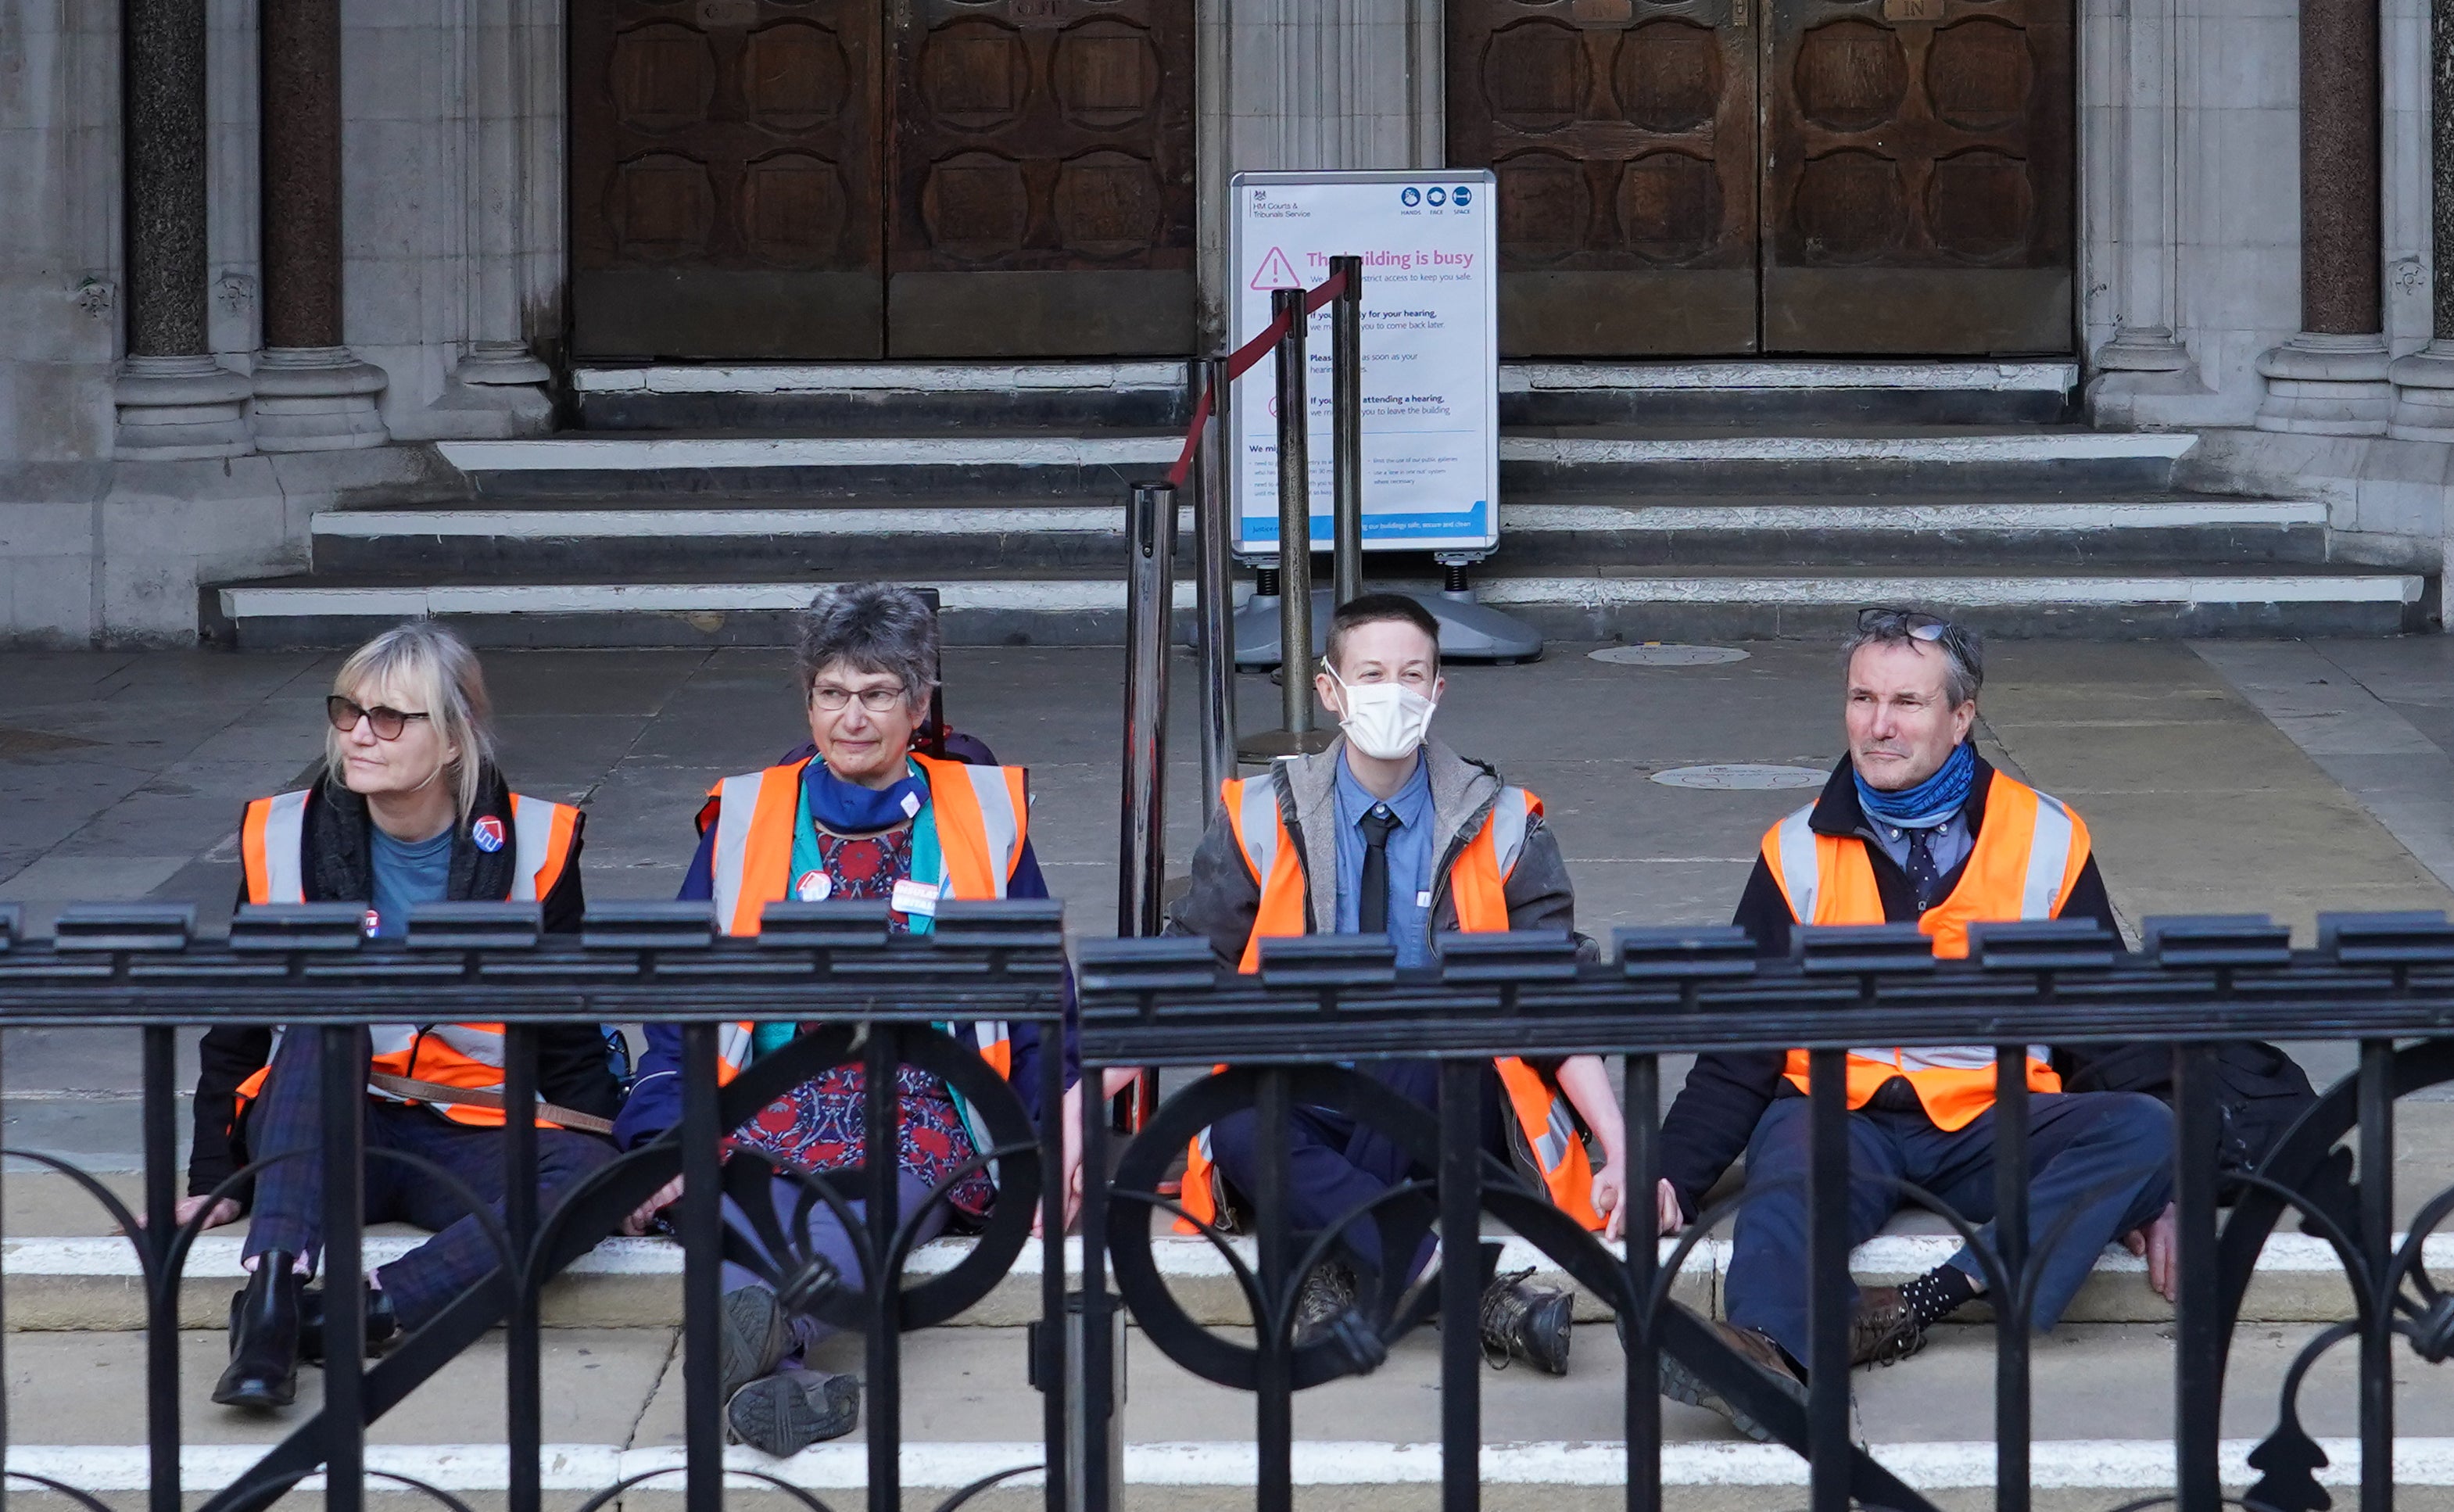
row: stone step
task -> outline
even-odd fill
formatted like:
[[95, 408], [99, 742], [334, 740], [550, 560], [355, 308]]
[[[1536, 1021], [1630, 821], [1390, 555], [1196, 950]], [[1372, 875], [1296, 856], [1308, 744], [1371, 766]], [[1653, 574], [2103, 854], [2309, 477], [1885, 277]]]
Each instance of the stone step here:
[[[8, 1331], [48, 1333], [137, 1329], [144, 1325], [144, 1290], [134, 1249], [121, 1237], [28, 1237], [0, 1240], [0, 1307]], [[614, 1239], [597, 1246], [546, 1290], [541, 1314], [555, 1328], [641, 1328], [679, 1324], [681, 1251], [670, 1240]], [[2333, 1320], [2349, 1315], [2351, 1299], [2334, 1252], [2322, 1239], [2282, 1232], [2269, 1240], [2243, 1305], [2244, 1321], [2285, 1323]], [[1186, 1312], [1204, 1324], [1234, 1327], [1250, 1321], [1243, 1296], [1231, 1267], [1209, 1240], [1170, 1234], [1153, 1239], [1160, 1269]], [[2067, 1316], [2080, 1322], [2167, 1322], [2173, 1311], [2144, 1284], [2144, 1261], [2109, 1247]], [[181, 1327], [218, 1327], [241, 1277], [239, 1235], [212, 1232], [196, 1240], [184, 1271], [179, 1301]], [[1902, 1233], [1881, 1236], [1855, 1252], [1852, 1270], [1866, 1283], [1896, 1283], [1925, 1272], [1951, 1256], [1958, 1242], [1946, 1235]], [[957, 1321], [982, 1327], [1016, 1326], [1039, 1315], [1043, 1250], [1031, 1243], [995, 1289]], [[1690, 1307], [1717, 1314], [1731, 1253], [1726, 1239], [1700, 1240], [1683, 1262], [1672, 1294]], [[936, 1240], [915, 1249], [907, 1278], [943, 1274], [972, 1251], [972, 1240]], [[1527, 1242], [1508, 1238], [1499, 1262], [1504, 1270], [1533, 1269], [1540, 1283], [1566, 1288], [1565, 1275]], [[366, 1239], [367, 1264], [380, 1265], [422, 1242], [423, 1236], [393, 1226], [377, 1226]], [[2431, 1265], [2454, 1260], [2454, 1234], [2428, 1239], [2424, 1253]], [[1611, 1315], [1601, 1300], [1579, 1289], [1579, 1318], [1599, 1322]], [[1081, 1274], [1077, 1238], [1067, 1242], [1068, 1275]], [[1239, 1255], [1254, 1264], [1250, 1240], [1237, 1240]], [[1668, 1263], [1674, 1243], [1664, 1240], [1659, 1262]]]
[[[573, 390], [579, 427], [593, 431], [734, 431], [805, 434], [901, 430], [924, 433], [980, 426], [1182, 426], [1190, 417], [1188, 373], [1182, 361], [1017, 364], [943, 363], [581, 367], [573, 373]], [[1497, 394], [1503, 427], [1645, 422], [2019, 425], [2069, 419], [2080, 373], [2068, 361], [1769, 361], [1613, 363], [1502, 363]]]
[[[2175, 1388], [2169, 1329], [2077, 1323], [2037, 1341], [2032, 1361], [2034, 1504], [2050, 1512], [2093, 1508], [2171, 1490]], [[549, 1332], [541, 1357], [548, 1504], [565, 1510], [634, 1475], [658, 1475], [623, 1505], [679, 1505], [683, 1390], [672, 1329]], [[1496, 1510], [1598, 1512], [1624, 1504], [1623, 1361], [1609, 1329], [1580, 1329], [1564, 1380], [1519, 1368], [1479, 1374], [1483, 1501]], [[986, 1477], [1042, 1462], [1042, 1400], [1027, 1386], [1024, 1330], [935, 1328], [903, 1338], [899, 1472], [916, 1512]], [[1423, 1329], [1398, 1341], [1377, 1373], [1329, 1381], [1299, 1398], [1291, 1462], [1300, 1506], [1378, 1512], [1435, 1505], [1441, 1468], [1438, 1332]], [[132, 1507], [149, 1484], [144, 1444], [144, 1339], [129, 1335], [10, 1339], [10, 1472], [42, 1475]], [[1988, 1503], [1995, 1475], [1992, 1331], [1945, 1325], [1922, 1355], [1895, 1368], [1854, 1373], [1853, 1437], [1886, 1468], [1948, 1508]], [[1119, 1424], [1128, 1503], [1207, 1509], [1251, 1506], [1256, 1475], [1254, 1398], [1191, 1378], [1130, 1328]], [[506, 1482], [502, 1338], [482, 1341], [370, 1429], [369, 1469], [413, 1478], [476, 1505], [494, 1504]], [[1788, 1448], [1746, 1442], [1712, 1414], [1665, 1401], [1661, 1473], [1671, 1506], [1714, 1511], [1802, 1503], [1808, 1466]], [[211, 1406], [206, 1397], [225, 1345], [217, 1329], [180, 1337], [183, 1489], [226, 1486], [320, 1401], [321, 1372], [302, 1371], [299, 1405], [278, 1415], [243, 1415]], [[2246, 1459], [2276, 1422], [2279, 1383], [2316, 1328], [2243, 1329], [2234, 1338], [2220, 1421], [2224, 1482], [2235, 1496], [2255, 1477]], [[2398, 1349], [2397, 1508], [2454, 1505], [2454, 1439], [2437, 1436], [2454, 1403], [2454, 1376]], [[2300, 1399], [2303, 1421], [2327, 1458], [2318, 1479], [2345, 1505], [2360, 1464], [2350, 1350], [2338, 1347], [2319, 1360]], [[777, 1462], [742, 1447], [727, 1451], [728, 1468], [774, 1475], [796, 1490], [851, 1504], [867, 1482], [867, 1412], [852, 1435]], [[1039, 1479], [1027, 1473], [986, 1492], [973, 1505], [1016, 1512], [1037, 1505]], [[744, 1475], [728, 1482], [728, 1504], [788, 1506], [788, 1493]], [[843, 1336], [820, 1347], [821, 1369], [859, 1370], [860, 1341]], [[370, 1498], [406, 1506], [410, 1488], [374, 1477]], [[48, 1495], [20, 1482], [11, 1500]]]
[[[1837, 635], [1864, 603], [1908, 602], [1971, 615], [1996, 636], [2376, 635], [2421, 628], [2433, 609], [2422, 575], [2341, 570], [2284, 572], [2182, 568], [2060, 573], [1829, 571], [1793, 574], [1700, 562], [1678, 574], [1603, 566], [1549, 575], [1482, 576], [1475, 584], [1481, 602], [1526, 619], [1554, 640], [1763, 638]], [[490, 646], [787, 645], [794, 613], [828, 583], [868, 575], [822, 568], [787, 577], [730, 581], [697, 575], [600, 580], [454, 580], [320, 575], [221, 585], [207, 592], [204, 635], [212, 642], [253, 649], [352, 646], [386, 625], [427, 615], [447, 620], [475, 644]], [[980, 573], [909, 575], [940, 593], [948, 644], [1117, 644], [1122, 638], [1125, 586], [1119, 577], [1090, 574], [1015, 577]], [[1176, 585], [1179, 640], [1194, 589], [1181, 577]], [[1432, 591], [1434, 581], [1375, 578], [1377, 588]]]
[[[312, 523], [312, 560], [317, 573], [430, 574], [458, 578], [660, 575], [687, 569], [737, 577], [764, 577], [787, 562], [893, 575], [961, 570], [1114, 572], [1125, 550], [1122, 502], [1016, 504], [960, 498], [894, 505], [783, 505], [770, 498], [652, 502], [618, 494], [594, 504], [534, 500], [482, 509], [347, 510], [320, 513]], [[1852, 498], [1658, 503], [1565, 494], [1502, 506], [1500, 549], [1485, 571], [1504, 575], [1531, 567], [1755, 562], [1921, 568], [2144, 565], [2315, 565], [2326, 560], [2325, 507], [2320, 502], [2177, 496], [2160, 499], [1873, 503]], [[1194, 523], [1190, 507], [1178, 511], [1178, 571], [1192, 571]]]
[[[1005, 432], [968, 427], [962, 433], [866, 435], [571, 434], [535, 440], [438, 442], [437, 453], [483, 499], [602, 497], [618, 493], [880, 499], [976, 494], [1004, 499], [1122, 497], [1133, 483], [1160, 477], [1181, 452], [1181, 436], [1165, 431]], [[1770, 434], [1755, 429], [1595, 425], [1503, 434], [1499, 447], [1502, 495], [1602, 491], [1639, 496], [1779, 494], [1964, 496], [1996, 492], [2085, 498], [2170, 489], [2176, 462], [2197, 443], [2192, 433], [2106, 433], [2074, 429], [1901, 428], [1898, 433], [1868, 433], [1868, 427]]]

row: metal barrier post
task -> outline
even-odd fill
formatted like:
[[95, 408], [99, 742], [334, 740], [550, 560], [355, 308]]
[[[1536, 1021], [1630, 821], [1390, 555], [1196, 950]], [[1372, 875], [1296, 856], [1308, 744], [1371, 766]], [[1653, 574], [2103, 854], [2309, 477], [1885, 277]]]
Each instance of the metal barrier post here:
[[1232, 495], [1226, 473], [1227, 414], [1232, 386], [1223, 358], [1206, 358], [1195, 363], [1196, 392], [1213, 394], [1212, 416], [1198, 438], [1193, 475], [1197, 547], [1197, 646], [1199, 674], [1198, 720], [1204, 823], [1216, 816], [1223, 781], [1237, 775], [1232, 559]]
[[1326, 749], [1331, 736], [1315, 728], [1312, 686], [1313, 657], [1308, 422], [1306, 292], [1298, 288], [1272, 291], [1273, 319], [1287, 319], [1287, 333], [1276, 349], [1278, 462], [1279, 544], [1279, 660], [1284, 728], [1238, 741], [1238, 756], [1254, 763]]
[[1123, 764], [1125, 803], [1120, 837], [1118, 935], [1130, 937], [1158, 935], [1164, 865], [1163, 808], [1164, 741], [1177, 508], [1176, 490], [1163, 482], [1135, 485], [1128, 517], [1127, 655]]
[[1349, 255], [1330, 258], [1331, 277], [1344, 279], [1333, 305], [1333, 474], [1334, 605], [1344, 605], [1363, 593], [1361, 412], [1361, 256]]

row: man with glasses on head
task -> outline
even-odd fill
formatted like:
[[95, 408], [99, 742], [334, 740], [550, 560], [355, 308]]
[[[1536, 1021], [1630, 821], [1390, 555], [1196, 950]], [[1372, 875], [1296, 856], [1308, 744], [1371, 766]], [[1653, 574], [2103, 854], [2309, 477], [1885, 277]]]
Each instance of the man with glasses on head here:
[[[1789, 955], [1798, 926], [1916, 922], [1946, 958], [1965, 957], [1973, 923], [2083, 917], [2118, 932], [2083, 820], [2064, 804], [1992, 768], [1972, 746], [1983, 664], [1978, 634], [1928, 614], [1870, 608], [1845, 647], [1845, 755], [1819, 797], [1771, 828], [1735, 915], [1764, 956]], [[1743, 1147], [1750, 1188], [1738, 1211], [1720, 1336], [1734, 1350], [1794, 1390], [1802, 1387], [1808, 1352], [1808, 1056], [1799, 1051], [1702, 1055], [1663, 1124], [1659, 1229], [1672, 1234], [1695, 1220], [1702, 1198]], [[2047, 1329], [2061, 1317], [2107, 1243], [2120, 1238], [2149, 1260], [2149, 1283], [2172, 1298], [2171, 1115], [2155, 1098], [2128, 1093], [2062, 1094], [2046, 1046], [2031, 1046], [2025, 1071], [2030, 1093], [2030, 1252], [2041, 1267], [2030, 1323]], [[1853, 1048], [1846, 1058], [1852, 1245], [1872, 1238], [1905, 1200], [1901, 1183], [1917, 1186], [1974, 1221], [1993, 1216], [1996, 1051], [1991, 1044]], [[1985, 1291], [1981, 1267], [1967, 1249], [1901, 1287], [1862, 1289], [1852, 1324], [1852, 1363], [1895, 1362], [1923, 1347], [1927, 1326]], [[1764, 1428], [1677, 1361], [1662, 1360], [1664, 1395], [1718, 1412], [1759, 1440]]]
[[[1574, 929], [1573, 886], [1537, 798], [1426, 736], [1442, 692], [1437, 620], [1405, 595], [1365, 595], [1336, 611], [1315, 689], [1344, 733], [1325, 753], [1277, 761], [1265, 776], [1225, 782], [1222, 806], [1191, 862], [1191, 888], [1173, 910], [1169, 933], [1206, 936], [1222, 963], [1256, 972], [1264, 938], [1331, 932], [1386, 937], [1399, 968], [1434, 965], [1441, 937], [1457, 933]], [[1486, 1143], [1510, 1154], [1559, 1208], [1614, 1239], [1624, 1220], [1624, 1142], [1619, 1108], [1598, 1058], [1579, 1057], [1543, 1066], [1513, 1057], [1496, 1062], [1484, 1079]], [[1289, 1204], [1297, 1230], [1318, 1233], [1412, 1179], [1428, 1178], [1391, 1139], [1332, 1108], [1299, 1107], [1289, 1130]], [[1487, 1354], [1565, 1373], [1573, 1298], [1566, 1292], [1532, 1286], [1522, 1271], [1487, 1281], [1478, 1322]], [[1430, 1239], [1387, 1274], [1376, 1226], [1358, 1220], [1340, 1230], [1340, 1256], [1308, 1274], [1297, 1305], [1297, 1342], [1310, 1342], [1354, 1306], [1366, 1276], [1391, 1295], [1430, 1263]], [[1257, 1115], [1247, 1111], [1223, 1119], [1194, 1143], [1183, 1186], [1183, 1207], [1197, 1222], [1231, 1226], [1229, 1196], [1257, 1190]], [[1393, 1058], [1354, 1068], [1428, 1107], [1438, 1102], [1438, 1062]], [[1593, 1169], [1578, 1118], [1599, 1138], [1604, 1163]]]

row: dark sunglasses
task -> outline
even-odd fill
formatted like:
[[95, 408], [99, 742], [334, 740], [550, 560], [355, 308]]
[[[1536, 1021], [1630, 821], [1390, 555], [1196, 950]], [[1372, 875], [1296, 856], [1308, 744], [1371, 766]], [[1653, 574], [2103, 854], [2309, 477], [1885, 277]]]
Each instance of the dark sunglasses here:
[[326, 700], [328, 718], [335, 731], [345, 734], [352, 732], [362, 718], [368, 721], [377, 738], [388, 741], [399, 738], [410, 721], [429, 719], [431, 716], [425, 713], [409, 713], [383, 706], [367, 708], [340, 695], [332, 695]]
[[1954, 628], [1949, 621], [1931, 614], [1896, 607], [1873, 606], [1861, 609], [1857, 625], [1861, 632], [1879, 632], [1896, 629], [1918, 640], [1937, 643], [1950, 635]]

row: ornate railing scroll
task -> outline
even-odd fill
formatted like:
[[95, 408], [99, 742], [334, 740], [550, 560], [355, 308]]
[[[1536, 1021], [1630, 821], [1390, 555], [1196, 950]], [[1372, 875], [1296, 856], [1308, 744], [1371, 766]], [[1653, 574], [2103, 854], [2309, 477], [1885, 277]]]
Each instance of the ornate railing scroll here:
[[[2174, 1045], [2174, 1203], [2179, 1221], [2175, 1505], [2201, 1512], [2223, 1505], [2217, 1417], [2232, 1326], [2264, 1240], [2287, 1213], [2335, 1242], [2359, 1304], [2356, 1320], [2313, 1341], [2287, 1384], [2275, 1429], [2254, 1457], [2247, 1504], [2292, 1512], [2325, 1504], [2312, 1473], [2325, 1456], [2299, 1426], [2292, 1399], [2309, 1360], [2344, 1338], [2362, 1341], [2363, 1512], [2391, 1506], [2391, 1342], [2398, 1335], [2432, 1362], [2454, 1352], [2454, 1300], [2437, 1290], [2421, 1260], [2424, 1236], [2454, 1208], [2454, 1187], [2425, 1207], [2406, 1240], [2391, 1234], [2392, 1099], [2453, 1076], [2454, 929], [2434, 915], [2329, 917], [2317, 949], [2293, 951], [2282, 927], [2251, 917], [2152, 919], [2139, 953], [2083, 921], [1978, 926], [1967, 960], [1937, 960], [1929, 939], [1910, 926], [1802, 929], [1792, 958], [1760, 959], [1745, 934], [1723, 928], [1620, 930], [1610, 963], [1580, 963], [1566, 935], [1458, 937], [1436, 968], [1400, 972], [1385, 945], [1338, 937], [1265, 941], [1258, 974], [1227, 970], [1200, 939], [1092, 941], [1076, 950], [1085, 1065], [1228, 1066], [1177, 1093], [1117, 1162], [1104, 1232], [1118, 1293], [1157, 1346], [1198, 1376], [1255, 1391], [1261, 1508], [1292, 1505], [1288, 1424], [1295, 1391], [1371, 1368], [1435, 1310], [1433, 1297], [1385, 1280], [1345, 1320], [1298, 1348], [1287, 1326], [1305, 1272], [1326, 1255], [1327, 1240], [1293, 1234], [1265, 1189], [1256, 1200], [1255, 1265], [1221, 1240], [1257, 1327], [1251, 1346], [1201, 1327], [1168, 1294], [1152, 1250], [1153, 1216], [1177, 1211], [1159, 1182], [1190, 1133], [1238, 1108], [1258, 1109], [1260, 1180], [1268, 1189], [1286, 1149], [1271, 1132], [1297, 1104], [1334, 1108], [1366, 1122], [1412, 1155], [1420, 1178], [1327, 1230], [1368, 1217], [1387, 1235], [1478, 1233], [1483, 1214], [1512, 1230], [1617, 1313], [1625, 1345], [1627, 1505], [1661, 1505], [1658, 1360], [1671, 1354], [1808, 1460], [1812, 1506], [1931, 1507], [1850, 1439], [1843, 1051], [1854, 1044], [1983, 1043], [1998, 1046], [1994, 1242], [1934, 1196], [1902, 1185], [1903, 1201], [1934, 1210], [1973, 1248], [1997, 1305], [1997, 1506], [2023, 1510], [2031, 1491], [2027, 1314], [2059, 1228], [2029, 1239], [2024, 1179], [2031, 1120], [2023, 1047], [2161, 1041]], [[1606, 1248], [1475, 1143], [1464, 1096], [1424, 1110], [1343, 1066], [1387, 1058], [1438, 1059], [1446, 1090], [1471, 1087], [1452, 1073], [1493, 1056], [1623, 1058], [1630, 1191], [1648, 1220], [1656, 1172], [1660, 1054], [1800, 1047], [1810, 1050], [1812, 1369], [1801, 1398], [1750, 1368], [1670, 1293], [1680, 1263], [1709, 1228], [1760, 1193], [1749, 1189], [1705, 1215], [1663, 1262], [1648, 1241]], [[2222, 1119], [2212, 1048], [2222, 1040], [2358, 1038], [2363, 1070], [2325, 1095], [2252, 1177], [2219, 1179]], [[1443, 1508], [1478, 1506], [1478, 1373], [1471, 1328], [1442, 1330]], [[1437, 1311], [1471, 1318], [1474, 1271], [1442, 1259]], [[2354, 1134], [2363, 1183], [2346, 1182]]]
[[[0, 907], [0, 1028], [137, 1026], [143, 1044], [145, 1200], [142, 1222], [93, 1178], [38, 1151], [7, 1151], [68, 1174], [122, 1221], [137, 1256], [147, 1297], [151, 1508], [180, 1509], [179, 1276], [197, 1231], [172, 1222], [179, 1185], [173, 1040], [179, 1025], [276, 1023], [324, 1037], [328, 1106], [364, 1096], [353, 1058], [370, 1023], [464, 1020], [504, 1023], [506, 1094], [516, 1107], [536, 1089], [536, 1030], [554, 1023], [660, 1020], [685, 1026], [682, 1125], [605, 1165], [539, 1212], [534, 1130], [507, 1132], [504, 1215], [485, 1218], [498, 1267], [371, 1366], [364, 1361], [357, 1288], [328, 1287], [324, 1401], [232, 1482], [202, 1501], [207, 1512], [257, 1512], [320, 1468], [327, 1507], [354, 1512], [366, 1496], [365, 1430], [498, 1322], [509, 1322], [508, 1506], [521, 1512], [540, 1506], [538, 1290], [677, 1173], [689, 1177], [678, 1219], [685, 1254], [685, 1500], [692, 1512], [716, 1512], [724, 1494], [722, 1403], [715, 1400], [714, 1312], [719, 1260], [747, 1262], [817, 1316], [864, 1334], [871, 1440], [869, 1506], [900, 1509], [898, 1336], [963, 1311], [1003, 1279], [1044, 1217], [1044, 1306], [1063, 1305], [1062, 1206], [1048, 1172], [1059, 1158], [1060, 1120], [1033, 1121], [997, 1069], [935, 1025], [974, 1020], [1034, 1024], [1051, 1047], [1062, 1042], [1067, 996], [1061, 914], [1053, 902], [947, 903], [928, 936], [892, 936], [882, 903], [774, 904], [757, 938], [721, 937], [706, 904], [599, 904], [577, 937], [543, 935], [535, 904], [441, 904], [413, 910], [404, 941], [366, 941], [355, 905], [241, 908], [226, 938], [199, 938], [187, 907], [100, 905], [64, 911], [52, 938], [25, 938], [14, 905]], [[916, 1215], [900, 1213], [894, 1161], [798, 1180], [809, 1201], [860, 1217], [849, 1230], [863, 1265], [858, 1283], [816, 1271], [788, 1244], [747, 1245], [719, 1220], [720, 1190], [767, 1178], [757, 1159], [724, 1160], [721, 1137], [789, 1088], [835, 1064], [867, 1072], [866, 1149], [894, 1149], [894, 1067], [909, 1062], [940, 1077], [969, 1099], [990, 1143], [964, 1171], [996, 1161], [1001, 1196], [965, 1260], [915, 1285], [902, 1283]], [[714, 1051], [718, 1026], [738, 1019], [818, 1025], [720, 1085]], [[358, 1119], [327, 1119], [321, 1151], [327, 1211], [355, 1211], [366, 1151]], [[337, 1224], [327, 1234], [326, 1275], [354, 1277], [360, 1260], [356, 1225]], [[1050, 1110], [1062, 1105], [1065, 1057], [1039, 1057], [1038, 1099]], [[1064, 1379], [1063, 1330], [1039, 1331], [1040, 1379]], [[747, 1473], [808, 1506], [825, 1504], [773, 1475]], [[1065, 1403], [1051, 1394], [1048, 1439], [1061, 1437]], [[451, 1506], [459, 1502], [421, 1482], [386, 1478]], [[636, 1479], [598, 1491], [590, 1512], [624, 1492]], [[1064, 1496], [1062, 1464], [1050, 1465], [1051, 1496]], [[45, 1484], [91, 1506], [76, 1488]]]

